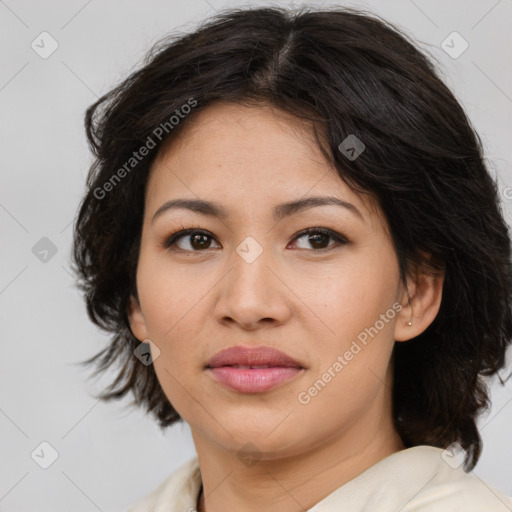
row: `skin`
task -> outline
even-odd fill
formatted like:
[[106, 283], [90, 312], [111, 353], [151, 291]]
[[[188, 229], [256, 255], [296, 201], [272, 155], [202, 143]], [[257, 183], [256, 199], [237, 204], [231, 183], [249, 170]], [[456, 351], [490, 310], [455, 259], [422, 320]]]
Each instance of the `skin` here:
[[[250, 107], [221, 102], [196, 113], [180, 134], [162, 148], [153, 163], [147, 189], [137, 281], [139, 300], [132, 299], [129, 316], [132, 331], [140, 341], [149, 339], [161, 350], [153, 365], [164, 392], [179, 414], [190, 426], [199, 459], [206, 500], [199, 508], [212, 512], [229, 510], [260, 511], [305, 510], [386, 456], [404, 448], [391, 420], [392, 348], [396, 341], [406, 341], [424, 331], [437, 315], [441, 299], [443, 278], [414, 273], [404, 286], [399, 277], [398, 263], [384, 214], [370, 196], [354, 193], [329, 165], [314, 142], [310, 125], [267, 106]], [[238, 344], [249, 346], [267, 345], [283, 351], [306, 366], [297, 377], [268, 392], [251, 394], [231, 390], [214, 380], [203, 367], [217, 351]], [[374, 324], [395, 303], [403, 307], [307, 404], [299, 403], [298, 394], [308, 390], [349, 347], [358, 334]], [[275, 204], [312, 196], [335, 196], [356, 206], [362, 218], [347, 208], [327, 204], [304, 210], [276, 222], [271, 215]], [[202, 199], [219, 203], [230, 213], [224, 220], [183, 209], [168, 210], [151, 220], [163, 203], [176, 198]], [[211, 233], [196, 244], [189, 234], [167, 249], [163, 243], [173, 233], [184, 228], [200, 228]], [[249, 264], [235, 250], [248, 235], [257, 241], [264, 252]], [[295, 238], [299, 231], [312, 227], [328, 228], [348, 239], [349, 244], [338, 244], [329, 236]], [[238, 457], [240, 449], [249, 442], [256, 447], [258, 461], [249, 465]]]

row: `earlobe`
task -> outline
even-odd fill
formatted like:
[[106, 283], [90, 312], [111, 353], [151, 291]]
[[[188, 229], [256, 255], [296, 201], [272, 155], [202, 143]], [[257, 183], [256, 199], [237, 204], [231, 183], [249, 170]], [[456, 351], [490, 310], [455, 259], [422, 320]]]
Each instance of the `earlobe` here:
[[140, 305], [133, 295], [129, 297], [130, 299], [128, 311], [128, 318], [131, 330], [135, 337], [140, 341], [142, 341], [148, 338], [148, 332], [146, 326], [145, 320]]
[[433, 322], [439, 311], [442, 297], [442, 293], [444, 281], [444, 273], [440, 272], [436, 274], [418, 274], [415, 284], [406, 290], [406, 296], [404, 302], [402, 303], [403, 307], [398, 316], [395, 326], [394, 341], [407, 341], [417, 336], [426, 330], [431, 323]]

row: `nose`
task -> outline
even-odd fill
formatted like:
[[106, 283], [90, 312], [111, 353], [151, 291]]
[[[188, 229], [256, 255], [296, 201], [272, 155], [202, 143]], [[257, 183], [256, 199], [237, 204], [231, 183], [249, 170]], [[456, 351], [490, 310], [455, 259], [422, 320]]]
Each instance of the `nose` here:
[[284, 323], [291, 317], [291, 293], [285, 282], [282, 270], [275, 263], [270, 250], [265, 249], [258, 258], [251, 262], [247, 261], [237, 253], [234, 254], [232, 267], [220, 284], [220, 293], [215, 308], [215, 315], [218, 321], [225, 324], [236, 324], [246, 330], [256, 330], [265, 325], [279, 325]]

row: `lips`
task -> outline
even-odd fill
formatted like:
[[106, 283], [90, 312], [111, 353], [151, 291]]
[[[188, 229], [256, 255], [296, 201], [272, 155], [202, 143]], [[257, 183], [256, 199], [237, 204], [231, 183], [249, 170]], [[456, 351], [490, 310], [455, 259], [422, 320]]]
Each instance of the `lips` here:
[[265, 346], [255, 347], [234, 346], [220, 351], [213, 356], [207, 364], [207, 368], [216, 368], [226, 366], [230, 366], [236, 368], [260, 368], [283, 367], [304, 368], [301, 364], [286, 354], [274, 348]]
[[252, 347], [236, 346], [222, 350], [213, 356], [205, 367], [206, 371], [219, 383], [233, 391], [241, 393], [261, 393], [269, 391], [303, 374], [305, 370], [304, 366], [286, 354], [270, 347]]

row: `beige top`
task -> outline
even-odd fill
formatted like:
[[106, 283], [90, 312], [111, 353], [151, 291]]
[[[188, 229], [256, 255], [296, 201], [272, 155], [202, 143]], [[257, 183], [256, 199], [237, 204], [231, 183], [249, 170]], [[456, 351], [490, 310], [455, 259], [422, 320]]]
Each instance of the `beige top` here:
[[[331, 493], [307, 511], [310, 512], [512, 512], [512, 498], [508, 497], [472, 473], [467, 473], [457, 464], [442, 457], [443, 449], [422, 445], [399, 451], [383, 459]], [[201, 476], [197, 455], [188, 461], [170, 475], [160, 486], [126, 512], [194, 512], [201, 483]]]

